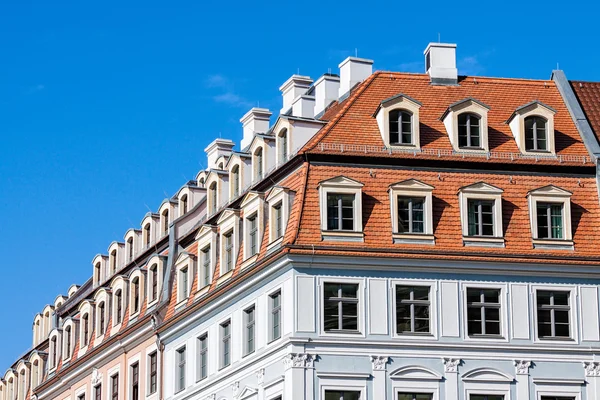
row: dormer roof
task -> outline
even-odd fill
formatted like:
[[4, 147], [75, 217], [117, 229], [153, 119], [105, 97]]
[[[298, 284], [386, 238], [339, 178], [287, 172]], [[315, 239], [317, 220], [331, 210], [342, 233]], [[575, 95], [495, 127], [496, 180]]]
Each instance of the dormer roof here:
[[528, 111], [532, 108], [536, 106], [538, 106], [542, 107], [546, 109], [552, 113], [556, 113], [556, 110], [548, 105], [545, 104], [537, 100], [536, 100], [529, 102], [520, 106], [516, 108], [509, 118], [508, 118], [506, 122], [507, 124], [516, 116], [524, 113]]

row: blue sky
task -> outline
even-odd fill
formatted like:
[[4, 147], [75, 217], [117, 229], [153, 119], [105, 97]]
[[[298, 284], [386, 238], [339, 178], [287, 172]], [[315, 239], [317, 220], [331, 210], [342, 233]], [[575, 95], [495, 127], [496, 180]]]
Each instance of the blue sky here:
[[547, 78], [558, 63], [570, 79], [600, 80], [600, 58], [595, 5], [578, 6], [576, 1], [554, 5], [547, 1], [488, 3], [465, 1], [454, 3], [391, 2], [321, 1], [288, 2], [116, 1], [0, 1], [0, 254], [0, 370], [4, 370], [30, 347], [33, 316], [73, 283], [83, 283], [91, 274], [91, 261], [95, 254], [105, 252], [112, 240], [121, 240], [127, 228], [137, 227], [147, 210], [156, 210], [163, 199], [171, 195], [205, 165], [204, 147], [217, 136], [241, 140], [240, 117], [255, 104], [277, 111], [282, 106], [278, 86], [296, 71], [316, 78], [329, 69], [336, 73], [338, 63], [357, 50], [359, 56], [375, 59], [375, 69], [423, 72], [423, 49], [440, 34], [442, 41], [458, 43], [458, 73], [493, 76]]

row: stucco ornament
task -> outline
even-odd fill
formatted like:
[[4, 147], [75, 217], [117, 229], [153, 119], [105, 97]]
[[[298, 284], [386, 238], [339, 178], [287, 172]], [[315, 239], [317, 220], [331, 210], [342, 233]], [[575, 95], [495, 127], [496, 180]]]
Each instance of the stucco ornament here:
[[461, 363], [461, 359], [459, 358], [451, 358], [445, 357], [444, 356], [443, 361], [445, 368], [445, 372], [448, 373], [457, 373], [458, 371], [458, 367]]
[[583, 364], [585, 371], [585, 375], [588, 377], [596, 377], [600, 376], [600, 362], [583, 362]]
[[525, 375], [529, 373], [529, 369], [531, 365], [531, 361], [523, 360], [515, 360], [514, 363], [516, 369], [516, 373], [520, 375]]
[[100, 384], [102, 381], [102, 375], [97, 368], [94, 368], [92, 372], [91, 378], [91, 382], [92, 386], [96, 386]]
[[380, 356], [372, 355], [371, 358], [372, 365], [372, 369], [375, 371], [385, 371], [387, 367], [387, 363], [389, 362], [389, 357], [387, 356]]
[[285, 370], [292, 368], [312, 368], [315, 358], [316, 360], [316, 355], [309, 354], [305, 353], [291, 353], [287, 355], [283, 358]]
[[264, 383], [265, 369], [263, 368], [260, 369], [256, 371], [257, 380], [258, 384], [262, 386]]

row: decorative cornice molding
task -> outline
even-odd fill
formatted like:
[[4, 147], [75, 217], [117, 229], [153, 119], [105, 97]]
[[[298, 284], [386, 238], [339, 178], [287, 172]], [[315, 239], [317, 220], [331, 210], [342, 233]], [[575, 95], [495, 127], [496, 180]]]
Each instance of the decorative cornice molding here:
[[585, 376], [588, 377], [599, 377], [600, 375], [600, 362], [583, 362], [583, 366], [585, 370]]
[[287, 355], [283, 358], [285, 370], [292, 368], [313, 368], [314, 362], [317, 356], [312, 354], [302, 353], [291, 353]]
[[514, 360], [514, 365], [516, 370], [516, 374], [521, 375], [528, 375], [529, 373], [529, 368], [531, 367], [532, 363], [531, 361], [525, 360]]
[[458, 367], [461, 363], [461, 358], [456, 358], [444, 357], [442, 358], [444, 365], [446, 374], [447, 373], [458, 373]]
[[102, 380], [103, 376], [99, 371], [97, 368], [94, 368], [92, 372], [91, 379], [91, 384], [93, 387], [98, 385], [102, 383]]
[[387, 364], [389, 361], [390, 357], [386, 356], [372, 355], [371, 357], [372, 367], [373, 371], [385, 371], [387, 368]]
[[259, 386], [262, 386], [264, 383], [265, 369], [263, 368], [256, 370], [257, 381]]
[[232, 393], [233, 397], [235, 398], [237, 397], [239, 393], [239, 390], [240, 384], [238, 380], [231, 385]]

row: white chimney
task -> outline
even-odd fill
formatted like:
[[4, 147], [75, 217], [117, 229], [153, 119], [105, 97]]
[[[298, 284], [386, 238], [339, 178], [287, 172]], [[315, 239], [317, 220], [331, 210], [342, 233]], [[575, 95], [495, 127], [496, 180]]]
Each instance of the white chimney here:
[[340, 84], [340, 77], [332, 74], [324, 74], [314, 83], [315, 103], [314, 115], [317, 116], [322, 112], [334, 101], [338, 99]]
[[250, 145], [255, 133], [264, 133], [268, 131], [269, 127], [269, 120], [272, 113], [267, 109], [254, 107], [245, 114], [240, 120], [243, 126], [243, 137], [241, 143], [241, 149], [243, 149]]
[[279, 89], [282, 93], [283, 101], [283, 106], [279, 113], [284, 113], [288, 111], [292, 106], [293, 102], [297, 97], [306, 93], [310, 87], [313, 82], [311, 78], [307, 76], [296, 75], [292, 75], [289, 79], [284, 82]]
[[458, 77], [456, 65], [456, 44], [436, 43], [430, 43], [424, 51], [425, 59], [425, 65], [426, 73], [429, 74], [430, 78], [432, 84], [448, 85], [456, 85], [458, 81]]
[[369, 77], [372, 73], [373, 60], [365, 59], [354, 57], [349, 57], [339, 64], [340, 72], [340, 85], [338, 98], [340, 98], [346, 94], [357, 84]]
[[315, 103], [315, 96], [307, 95], [306, 94], [297, 97], [294, 101], [292, 105], [292, 115], [297, 117], [312, 118], [314, 117]]
[[228, 157], [232, 154], [233, 148], [236, 144], [232, 141], [227, 139], [216, 139], [210, 144], [204, 150], [207, 156], [208, 164], [208, 169], [217, 169], [217, 160], [222, 156]]

